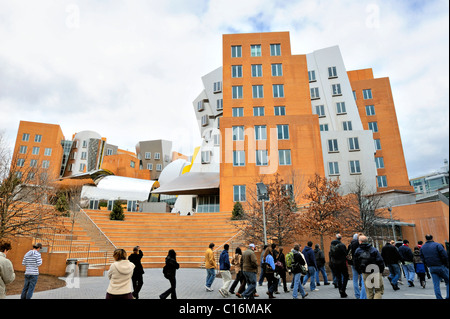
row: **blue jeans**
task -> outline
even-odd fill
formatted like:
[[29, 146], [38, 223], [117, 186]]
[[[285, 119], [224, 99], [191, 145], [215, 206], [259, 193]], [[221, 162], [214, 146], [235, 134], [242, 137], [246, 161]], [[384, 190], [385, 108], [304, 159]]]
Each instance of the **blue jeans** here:
[[302, 297], [306, 296], [305, 295], [305, 292], [301, 283], [300, 282], [301, 273], [295, 273], [293, 279], [294, 286], [293, 289], [293, 295], [292, 295], [294, 299], [297, 299], [298, 295], [299, 290]]
[[311, 267], [313, 266], [309, 267], [308, 268], [308, 272], [305, 276], [303, 280], [303, 285], [306, 285], [307, 282], [310, 277], [311, 277], [310, 286], [311, 291], [312, 291], [316, 288], [315, 277], [316, 271], [315, 267]]
[[254, 297], [254, 293], [256, 290], [256, 272], [248, 272], [244, 271], [243, 274], [245, 278], [247, 286], [246, 290], [242, 293], [242, 295], [244, 298], [248, 298], [253, 299]]
[[355, 297], [357, 299], [367, 299], [366, 291], [365, 290], [364, 281], [362, 277], [362, 274], [358, 274], [356, 268], [352, 265], [353, 285]]
[[210, 288], [214, 280], [216, 275], [215, 274], [215, 268], [208, 268], [210, 269], [205, 269], [207, 270], [206, 285], [209, 289]]
[[388, 264], [389, 272], [390, 272], [389, 277], [391, 280], [392, 285], [397, 285], [398, 283], [398, 281], [401, 275], [401, 270], [399, 264]]
[[323, 266], [319, 268], [318, 269], [316, 272], [316, 283], [319, 284], [320, 284], [319, 273], [322, 273], [323, 279], [324, 277], [324, 284], [327, 284], [328, 282], [328, 280], [327, 275], [325, 270], [325, 266]]
[[31, 299], [35, 289], [36, 284], [38, 280], [38, 275], [25, 275], [24, 286], [24, 287], [21, 294], [21, 299]]
[[406, 264], [402, 265], [405, 275], [406, 279], [413, 282], [415, 277], [415, 273], [414, 264], [412, 263], [408, 263], [410, 264]]
[[432, 277], [432, 278], [434, 289], [435, 294], [437, 299], [443, 299], [441, 294], [440, 283], [441, 277], [444, 281], [446, 286], [446, 299], [449, 299], [449, 269], [444, 266], [428, 266], [429, 270]]

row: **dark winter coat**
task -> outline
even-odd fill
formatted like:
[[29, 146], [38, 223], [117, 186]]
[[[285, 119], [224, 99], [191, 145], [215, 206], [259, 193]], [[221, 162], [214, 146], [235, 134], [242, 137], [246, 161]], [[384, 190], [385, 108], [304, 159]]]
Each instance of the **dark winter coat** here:
[[420, 250], [420, 256], [424, 262], [428, 267], [437, 266], [441, 266], [443, 265], [448, 267], [448, 256], [442, 244], [437, 243], [431, 240], [425, 243]]
[[[340, 265], [345, 264], [347, 260], [346, 255], [347, 257], [347, 249], [345, 245], [339, 240], [336, 239], [331, 242], [330, 250], [329, 255], [330, 259], [330, 263], [333, 265]], [[333, 254], [333, 247], [335, 252]]]
[[349, 245], [348, 247], [347, 254], [351, 252], [352, 259], [350, 260], [348, 260], [348, 264], [351, 265], [353, 265], [353, 261], [355, 252], [358, 247], [359, 247], [359, 243], [358, 239], [353, 239]]
[[399, 252], [397, 248], [389, 243], [388, 243], [382, 248], [381, 253], [382, 257], [385, 263], [385, 265], [397, 264], [401, 261], [401, 257]]
[[320, 268], [324, 267], [325, 265], [325, 256], [323, 252], [320, 248], [315, 248], [317, 249], [314, 249], [315, 258], [317, 267]]
[[129, 256], [128, 259], [131, 263], [132, 262], [135, 266], [133, 274], [135, 275], [139, 275], [144, 274], [143, 265], [142, 267], [141, 260], [143, 256], [143, 253], [140, 249], [138, 253], [139, 254], [134, 253]]
[[314, 267], [317, 269], [316, 261], [314, 252], [312, 248], [308, 246], [306, 246], [303, 250], [302, 252], [306, 260], [308, 267]]
[[355, 252], [354, 262], [354, 266], [356, 269], [360, 274], [364, 272], [364, 268], [363, 270], [361, 266], [362, 264], [362, 259], [361, 254], [362, 256], [363, 251], [368, 251], [370, 254], [370, 261], [368, 264], [374, 265], [372, 264], [376, 264], [379, 268], [379, 272], [381, 273], [383, 272], [385, 267], [383, 258], [382, 257], [378, 250], [370, 244], [366, 243], [364, 243], [359, 246]]
[[399, 252], [403, 262], [413, 262], [413, 253], [410, 247], [405, 245], [403, 245], [398, 248], [398, 250]]

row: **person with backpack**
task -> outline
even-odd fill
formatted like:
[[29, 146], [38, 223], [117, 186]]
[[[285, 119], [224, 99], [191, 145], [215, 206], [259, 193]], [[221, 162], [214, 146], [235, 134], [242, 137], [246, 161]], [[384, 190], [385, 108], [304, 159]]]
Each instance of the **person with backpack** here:
[[224, 250], [222, 250], [219, 260], [220, 273], [223, 281], [223, 286], [219, 289], [219, 293], [224, 297], [228, 297], [230, 294], [228, 290], [229, 287], [231, 283], [232, 278], [230, 270], [231, 267], [229, 257], [228, 251], [229, 249], [229, 244], [225, 244], [224, 246]]
[[370, 244], [368, 238], [362, 234], [359, 238], [360, 246], [356, 249], [354, 259], [354, 265], [358, 273], [362, 274], [367, 297], [367, 299], [381, 299], [384, 292], [384, 287], [382, 273], [384, 270], [384, 261], [377, 249]]
[[409, 246], [409, 241], [406, 239], [403, 240], [403, 245], [401, 245], [398, 249], [400, 255], [402, 260], [402, 266], [404, 273], [409, 285], [409, 287], [414, 287], [414, 282], [415, 272], [414, 268], [413, 257], [414, 257], [411, 249]]
[[424, 289], [426, 286], [426, 282], [425, 278], [426, 272], [426, 267], [420, 257], [420, 249], [418, 246], [414, 247], [414, 254], [413, 252], [414, 257], [413, 258], [415, 271], [419, 279], [420, 283], [420, 284]]
[[283, 252], [283, 248], [281, 248], [280, 247], [278, 256], [275, 263], [276, 267], [276, 273], [280, 276], [280, 280], [282, 280], [283, 284], [284, 291], [285, 293], [289, 292], [288, 287], [287, 289], [286, 275], [287, 269], [286, 264], [286, 260], [285, 256]]
[[358, 239], [360, 235], [361, 234], [355, 233], [352, 240], [349, 245], [347, 251], [347, 261], [350, 266], [351, 266], [352, 270], [352, 274], [354, 293], [356, 299], [366, 299], [366, 297], [363, 279], [362, 280], [362, 275], [357, 272], [354, 266], [353, 260], [354, 258], [354, 254], [356, 250], [359, 246], [359, 241]]
[[320, 274], [321, 272], [324, 280], [324, 285], [330, 285], [325, 268], [325, 256], [323, 252], [320, 248], [320, 244], [316, 244], [315, 247], [314, 251], [316, 262], [317, 267], [316, 276], [316, 286], [320, 286], [319, 272]]
[[267, 295], [268, 293], [270, 299], [272, 299], [276, 298], [273, 294], [275, 291], [278, 283], [278, 279], [276, 278], [275, 277], [275, 264], [273, 256], [272, 248], [270, 246], [266, 248], [266, 249], [263, 256], [263, 265], [265, 276], [267, 280], [268, 284], [268, 288]]
[[349, 278], [348, 270], [347, 265], [347, 247], [341, 242], [342, 238], [341, 234], [337, 234], [336, 239], [331, 242], [329, 255], [330, 257], [330, 267], [332, 271], [336, 278], [337, 284], [341, 298], [347, 297], [346, 290], [347, 285]]
[[292, 260], [290, 260], [290, 268], [294, 277], [293, 278], [293, 299], [297, 299], [298, 295], [298, 291], [304, 299], [308, 294], [304, 289], [300, 281], [302, 275], [306, 274], [307, 268], [306, 262], [303, 255], [300, 251], [300, 245], [295, 245], [290, 254], [289, 260], [292, 255]]
[[395, 242], [391, 241], [392, 242], [387, 242], [381, 251], [381, 255], [383, 259], [385, 264], [389, 270], [389, 274], [388, 278], [394, 290], [395, 291], [400, 289], [398, 286], [398, 281], [402, 273], [399, 265], [401, 258], [397, 248], [394, 246]]
[[170, 295], [171, 295], [171, 299], [177, 299], [176, 292], [176, 270], [179, 269], [179, 265], [176, 259], [176, 254], [175, 250], [171, 249], [172, 250], [169, 250], [168, 254], [165, 260], [165, 265], [163, 268], [163, 273], [165, 278], [169, 280], [171, 287], [160, 295], [160, 299], [165, 299]]
[[314, 252], [312, 248], [313, 243], [309, 240], [307, 244], [303, 250], [303, 254], [305, 258], [306, 262], [308, 266], [308, 272], [303, 279], [302, 285], [306, 285], [307, 282], [309, 278], [311, 278], [310, 283], [310, 290], [312, 291], [316, 291], [320, 290], [316, 288], [316, 274], [317, 266]]

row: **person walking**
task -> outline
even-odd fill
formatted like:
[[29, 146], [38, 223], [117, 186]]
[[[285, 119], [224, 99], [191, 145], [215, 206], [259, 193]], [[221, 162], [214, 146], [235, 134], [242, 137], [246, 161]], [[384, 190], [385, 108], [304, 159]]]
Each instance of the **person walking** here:
[[141, 263], [141, 260], [143, 256], [143, 252], [141, 251], [139, 246], [137, 246], [133, 248], [133, 253], [127, 259], [135, 265], [135, 267], [133, 272], [132, 279], [133, 292], [132, 294], [135, 299], [139, 299], [139, 293], [143, 285], [143, 276], [144, 272], [143, 267]]
[[110, 280], [106, 295], [106, 299], [133, 299], [132, 290], [132, 280], [131, 280], [134, 271], [135, 265], [127, 259], [127, 255], [125, 249], [116, 249], [113, 254], [114, 262], [112, 263], [108, 272], [108, 279]]
[[359, 247], [359, 241], [358, 239], [360, 235], [356, 232], [353, 236], [352, 240], [349, 245], [347, 251], [347, 263], [351, 266], [352, 270], [352, 278], [353, 282], [354, 294], [356, 299], [366, 299], [366, 295], [364, 286], [364, 282], [361, 273], [360, 275], [356, 269], [355, 269], [353, 260], [356, 249]]
[[308, 266], [308, 273], [304, 276], [302, 284], [305, 286], [309, 278], [311, 278], [310, 283], [310, 290], [313, 291], [317, 291], [320, 289], [316, 288], [316, 272], [317, 268], [314, 251], [312, 248], [313, 243], [311, 241], [307, 241], [307, 247], [306, 245], [302, 252], [305, 258], [306, 262]]
[[385, 264], [389, 268], [389, 273], [388, 279], [392, 286], [394, 291], [399, 290], [398, 281], [402, 273], [399, 264], [401, 260], [400, 254], [397, 248], [391, 242], [387, 242], [383, 247], [381, 251], [381, 255], [383, 259]]
[[263, 258], [263, 265], [265, 276], [267, 280], [268, 284], [268, 288], [267, 295], [268, 293], [270, 299], [272, 299], [277, 298], [273, 295], [276, 289], [278, 282], [278, 281], [275, 277], [275, 264], [271, 247], [267, 247], [264, 253]]
[[384, 292], [384, 287], [382, 275], [384, 268], [384, 262], [382, 257], [378, 250], [370, 244], [368, 238], [362, 234], [359, 238], [360, 245], [356, 250], [354, 264], [356, 269], [363, 277], [367, 298], [368, 299], [381, 299]]
[[320, 245], [316, 243], [314, 251], [317, 269], [316, 274], [316, 286], [320, 286], [320, 281], [319, 274], [321, 273], [324, 280], [324, 285], [329, 285], [327, 274], [325, 268], [325, 263], [326, 261], [324, 252], [320, 249]]
[[6, 299], [6, 285], [12, 283], [15, 279], [15, 274], [12, 262], [7, 258], [7, 254], [12, 248], [11, 243], [6, 241], [0, 241], [0, 299]]
[[287, 287], [286, 275], [287, 269], [286, 264], [286, 260], [285, 256], [283, 252], [283, 248], [281, 248], [280, 247], [278, 256], [276, 259], [276, 263], [275, 261], [276, 268], [275, 272], [280, 276], [280, 280], [282, 280], [284, 291], [285, 293], [289, 292], [288, 288]]
[[406, 239], [403, 240], [403, 245], [398, 248], [398, 250], [402, 260], [402, 267], [409, 285], [409, 287], [414, 287], [414, 283], [415, 273], [413, 259], [413, 253], [410, 247], [409, 246], [409, 241]]
[[207, 273], [206, 282], [205, 287], [207, 292], [212, 292], [213, 290], [211, 287], [214, 281], [216, 274], [215, 275], [215, 270], [217, 267], [213, 251], [214, 245], [215, 247], [214, 243], [210, 243], [208, 248], [205, 253], [205, 266]]
[[424, 263], [428, 268], [430, 272], [432, 278], [434, 289], [435, 295], [437, 299], [443, 299], [441, 293], [440, 285], [441, 279], [444, 280], [446, 287], [446, 299], [449, 299], [449, 278], [448, 259], [448, 255], [442, 244], [437, 243], [433, 241], [433, 237], [430, 233], [425, 236], [426, 241], [420, 250], [420, 256]]
[[171, 299], [177, 299], [176, 290], [176, 272], [178, 268], [179, 270], [179, 264], [176, 259], [176, 254], [175, 250], [171, 249], [170, 249], [166, 258], [165, 259], [165, 265], [163, 268], [163, 273], [165, 278], [169, 280], [170, 284], [170, 288], [164, 292], [160, 295], [160, 299], [165, 299], [170, 295], [171, 295]]
[[224, 250], [222, 250], [219, 260], [220, 273], [223, 281], [223, 286], [219, 289], [219, 293], [224, 297], [228, 297], [230, 294], [228, 290], [229, 287], [232, 279], [230, 270], [231, 268], [230, 260], [228, 252], [229, 248], [229, 244], [225, 244], [224, 246]]
[[262, 250], [261, 252], [260, 269], [260, 275], [258, 283], [260, 287], [261, 286], [262, 286], [265, 276], [263, 263], [263, 258], [266, 248], [267, 250], [268, 245], [264, 245]]
[[414, 258], [413, 256], [414, 268], [416, 273], [419, 279], [420, 284], [424, 289], [426, 286], [426, 282], [425, 277], [426, 273], [426, 269], [425, 265], [420, 257], [420, 249], [417, 245], [415, 248], [414, 246], [414, 254], [413, 252]]
[[37, 243], [32, 246], [32, 250], [28, 251], [25, 255], [23, 259], [22, 264], [26, 267], [25, 274], [24, 272], [25, 277], [24, 286], [21, 295], [21, 299], [31, 299], [33, 295], [38, 279], [39, 275], [39, 271], [38, 267], [42, 266], [42, 259], [40, 251], [42, 248], [42, 243]]
[[347, 297], [346, 290], [347, 285], [349, 278], [348, 270], [347, 265], [347, 247], [341, 242], [342, 238], [341, 234], [337, 234], [336, 239], [331, 242], [329, 257], [330, 255], [330, 266], [336, 279], [339, 291], [341, 298]]
[[244, 289], [241, 290], [242, 285], [244, 281], [244, 277], [242, 271], [242, 264], [241, 266], [242, 258], [242, 251], [240, 247], [237, 247], [233, 258], [231, 262], [231, 263], [234, 267], [234, 269], [236, 276], [234, 281], [231, 286], [229, 290], [230, 294], [235, 294], [235, 291], [237, 284], [240, 283], [240, 286], [237, 293], [236, 294], [239, 298], [240, 297], [243, 290]]
[[291, 271], [293, 275], [293, 292], [292, 296], [294, 300], [298, 298], [298, 293], [299, 291], [303, 299], [304, 298], [308, 295], [308, 293], [304, 291], [303, 285], [301, 283], [301, 277], [303, 273], [302, 269], [302, 265], [307, 267], [305, 259], [303, 255], [300, 251], [300, 245], [296, 244], [292, 250], [293, 256], [293, 260], [292, 264]]
[[246, 290], [242, 293], [242, 297], [246, 299], [254, 299], [256, 290], [256, 276], [258, 268], [258, 264], [256, 255], [254, 251], [256, 247], [253, 243], [249, 244], [249, 245], [247, 250], [243, 252], [242, 259], [242, 269], [247, 285]]

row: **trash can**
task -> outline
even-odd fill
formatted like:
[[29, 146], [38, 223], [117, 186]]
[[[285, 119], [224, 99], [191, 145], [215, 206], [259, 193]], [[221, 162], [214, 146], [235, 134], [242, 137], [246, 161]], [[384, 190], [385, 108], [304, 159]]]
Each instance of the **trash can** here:
[[78, 265], [79, 269], [79, 276], [82, 277], [87, 277], [88, 275], [89, 263], [84, 262], [80, 262]]
[[78, 261], [77, 259], [69, 258], [66, 262], [66, 271], [65, 275], [66, 277], [71, 276], [77, 276], [78, 274], [78, 270], [76, 266]]

